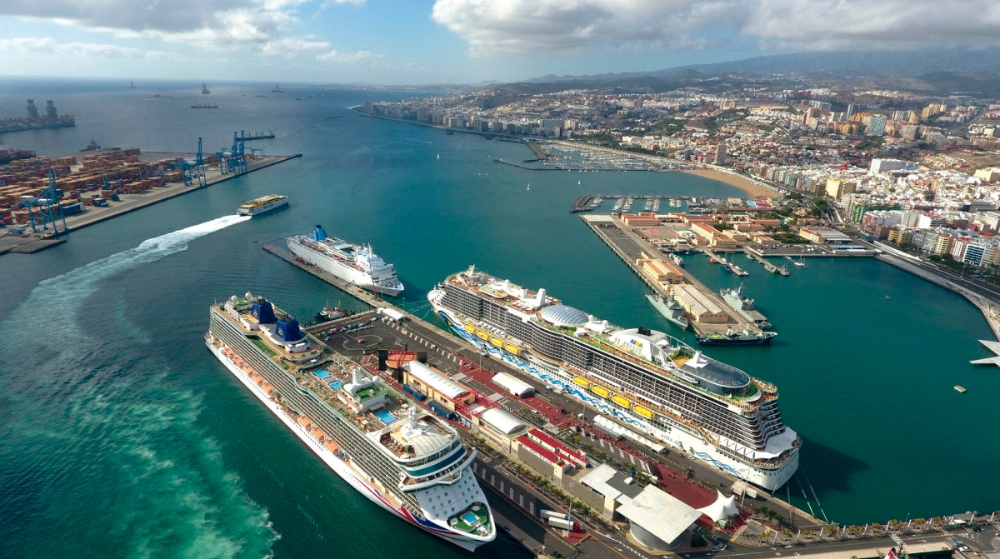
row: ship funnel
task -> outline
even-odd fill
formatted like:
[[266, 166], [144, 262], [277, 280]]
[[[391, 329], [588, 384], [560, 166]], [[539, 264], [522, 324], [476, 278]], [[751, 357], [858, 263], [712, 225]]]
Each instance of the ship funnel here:
[[363, 379], [360, 368], [355, 367], [352, 372], [352, 383], [356, 385], [360, 385]]
[[321, 225], [317, 225], [314, 231], [314, 239], [317, 241], [323, 241], [328, 237], [324, 229]]
[[538, 291], [535, 303], [538, 308], [540, 308], [545, 305], [546, 292], [544, 288], [540, 288]]

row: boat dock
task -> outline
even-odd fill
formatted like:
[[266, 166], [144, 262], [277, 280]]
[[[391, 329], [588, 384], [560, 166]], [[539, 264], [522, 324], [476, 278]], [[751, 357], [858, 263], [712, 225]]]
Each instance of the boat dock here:
[[594, 210], [597, 206], [588, 207], [589, 202], [594, 199], [609, 200], [630, 199], [637, 200], [645, 200], [652, 203], [654, 211], [658, 210], [659, 206], [656, 202], [670, 201], [670, 207], [675, 211], [682, 211], [681, 201], [691, 203], [695, 198], [688, 196], [645, 195], [607, 194], [583, 194], [577, 198], [571, 207], [570, 212], [575, 213]]
[[[641, 259], [662, 257], [661, 253], [653, 246], [628, 229], [619, 219], [609, 215], [583, 215], [582, 218], [587, 225], [655, 292], [665, 297], [670, 295], [669, 291], [659, 282], [645, 274], [637, 262]], [[729, 330], [738, 331], [750, 330], [759, 333], [759, 328], [734, 311], [722, 298], [719, 294], [706, 286], [690, 273], [678, 266], [678, 270], [682, 275], [685, 283], [693, 287], [702, 298], [718, 307], [726, 316], [726, 321], [717, 323], [708, 323], [691, 320], [690, 325], [697, 335], [724, 334]]]
[[753, 251], [749, 250], [745, 250], [744, 252], [747, 256], [763, 265], [767, 271], [775, 274], [779, 274], [783, 276], [789, 276], [790, 274], [785, 266], [780, 267], [772, 263]]

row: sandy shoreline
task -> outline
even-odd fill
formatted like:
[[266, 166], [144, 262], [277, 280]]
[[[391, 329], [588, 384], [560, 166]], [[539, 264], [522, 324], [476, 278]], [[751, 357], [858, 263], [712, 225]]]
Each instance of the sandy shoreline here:
[[687, 173], [722, 182], [739, 189], [747, 194], [751, 198], [763, 197], [776, 198], [781, 198], [782, 194], [778, 191], [755, 183], [750, 179], [740, 176], [712, 169], [698, 169], [681, 171]]
[[[707, 179], [719, 181], [734, 187], [744, 192], [751, 198], [765, 197], [770, 198], [782, 198], [782, 193], [775, 189], [760, 185], [745, 177], [705, 167], [697, 169], [679, 171], [700, 176]], [[551, 140], [550, 143], [573, 149], [580, 149], [624, 155], [661, 163], [674, 163], [687, 164], [687, 162], [656, 155], [635, 153], [611, 148], [595, 146], [579, 142], [570, 142], [558, 140]]]

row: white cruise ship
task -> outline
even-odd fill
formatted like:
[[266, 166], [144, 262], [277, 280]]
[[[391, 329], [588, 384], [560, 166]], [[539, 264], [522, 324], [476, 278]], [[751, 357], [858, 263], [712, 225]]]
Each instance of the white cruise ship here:
[[243, 298], [231, 297], [227, 302], [210, 306], [210, 328], [205, 337], [209, 350], [272, 413], [336, 473], [369, 500], [412, 525], [470, 551], [496, 538], [496, 526], [490, 506], [471, 469], [478, 452], [465, 445], [453, 427], [418, 406], [379, 378], [371, 376], [345, 358], [324, 352], [321, 346], [300, 329], [298, 322], [264, 299], [247, 293]]
[[773, 491], [786, 483], [798, 468], [801, 438], [783, 423], [778, 407], [776, 387], [743, 371], [710, 358], [673, 337], [646, 328], [622, 329], [548, 297], [544, 289], [534, 292], [471, 268], [448, 278], [427, 295], [436, 313], [463, 339], [551, 385], [555, 385], [602, 412], [611, 415], [635, 430], [691, 454], [731, 475]]
[[328, 237], [322, 226], [317, 225], [312, 235], [299, 235], [288, 237], [287, 242], [290, 251], [305, 261], [361, 288], [373, 291], [377, 294], [396, 296], [405, 289], [397, 277], [394, 267], [373, 252], [370, 246], [356, 245], [335, 237]]
[[242, 203], [237, 212], [240, 215], [256, 216], [269, 211], [275, 210], [288, 205], [288, 197], [271, 194], [248, 201]]

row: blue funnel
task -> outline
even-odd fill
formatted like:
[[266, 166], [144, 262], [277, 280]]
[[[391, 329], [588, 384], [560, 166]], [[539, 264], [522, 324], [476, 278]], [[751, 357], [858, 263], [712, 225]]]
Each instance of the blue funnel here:
[[321, 242], [327, 239], [327, 235], [325, 231], [321, 225], [317, 225], [314, 231], [314, 239]]
[[257, 319], [258, 323], [264, 324], [268, 324], [276, 322], [276, 318], [274, 313], [272, 304], [268, 301], [262, 299], [259, 301], [254, 303], [250, 314]]
[[305, 336], [301, 330], [300, 330], [298, 321], [293, 318], [286, 320], [279, 320], [275, 329], [275, 334], [281, 339], [286, 342], [295, 342], [303, 339]]

